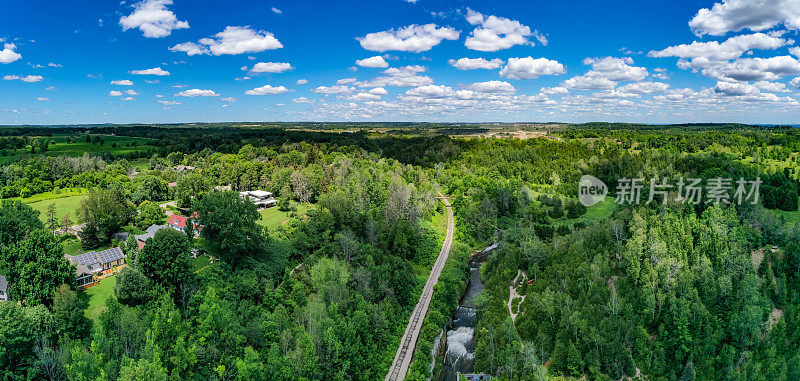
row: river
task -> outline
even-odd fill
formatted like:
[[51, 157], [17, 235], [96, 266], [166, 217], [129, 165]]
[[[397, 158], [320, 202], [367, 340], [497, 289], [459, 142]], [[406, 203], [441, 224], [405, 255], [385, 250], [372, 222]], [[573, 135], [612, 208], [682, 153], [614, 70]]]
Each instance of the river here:
[[483, 284], [480, 278], [480, 262], [476, 261], [469, 262], [470, 273], [469, 284], [457, 307], [450, 326], [446, 332], [446, 346], [443, 370], [443, 381], [456, 381], [458, 373], [474, 373], [475, 353], [474, 331], [476, 316], [474, 298], [483, 288]]

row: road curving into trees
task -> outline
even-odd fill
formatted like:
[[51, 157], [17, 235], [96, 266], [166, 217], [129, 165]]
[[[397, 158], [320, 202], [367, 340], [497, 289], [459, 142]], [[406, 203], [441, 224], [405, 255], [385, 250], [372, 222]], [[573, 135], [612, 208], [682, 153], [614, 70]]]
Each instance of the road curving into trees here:
[[413, 356], [417, 340], [433, 294], [433, 286], [436, 284], [448, 257], [451, 248], [454, 230], [454, 218], [452, 208], [448, 199], [443, 197], [437, 197], [443, 201], [446, 207], [448, 218], [447, 232], [441, 250], [422, 291], [420, 298], [412, 313], [391, 366], [389, 369], [385, 380], [404, 380]]

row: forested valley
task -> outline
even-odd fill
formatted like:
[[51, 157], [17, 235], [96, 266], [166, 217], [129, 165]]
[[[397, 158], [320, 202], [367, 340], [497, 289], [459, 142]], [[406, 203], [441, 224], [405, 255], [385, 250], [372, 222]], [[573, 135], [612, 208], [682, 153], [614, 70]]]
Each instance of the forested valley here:
[[[593, 379], [697, 380], [701, 379], [800, 380], [800, 215], [798, 211], [800, 132], [792, 128], [733, 125], [651, 126], [590, 124], [563, 126], [531, 139], [476, 136], [472, 126], [467, 137], [456, 127], [346, 126], [324, 130], [316, 126], [251, 127], [218, 124], [1, 129], [0, 273], [7, 279], [9, 302], [0, 302], [0, 371], [3, 379], [110, 380], [222, 379], [253, 380], [383, 380], [445, 236], [445, 209], [437, 194], [452, 196], [456, 239], [427, 313], [407, 379], [439, 379], [444, 359], [432, 353], [435, 338], [448, 326], [469, 280], [468, 261], [488, 245], [497, 245], [478, 265], [484, 289], [475, 297], [474, 370], [500, 380]], [[646, 203], [651, 178], [701, 178], [761, 179], [758, 203], [689, 203], [673, 200]], [[92, 288], [77, 287], [74, 267], [65, 255], [117, 247], [126, 255], [124, 268]], [[578, 183], [587, 174], [604, 181], [612, 192], [595, 206], [578, 202]], [[620, 178], [644, 178], [643, 203], [627, 204], [614, 200], [615, 185]], [[134, 237], [167, 220], [170, 213], [187, 217], [186, 230], [160, 229], [141, 246]], [[278, 205], [264, 212], [237, 192], [262, 190], [274, 194]], [[84, 154], [65, 150], [74, 144], [97, 148]], [[70, 231], [81, 223], [80, 242]], [[266, 218], [280, 212], [281, 220], [271, 224]]]

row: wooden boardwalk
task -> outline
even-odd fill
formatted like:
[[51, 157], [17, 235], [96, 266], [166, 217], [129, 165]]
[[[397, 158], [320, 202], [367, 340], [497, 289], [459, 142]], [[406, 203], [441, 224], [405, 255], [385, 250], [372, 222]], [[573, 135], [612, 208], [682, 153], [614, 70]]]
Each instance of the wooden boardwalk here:
[[447, 210], [448, 218], [448, 223], [446, 235], [442, 248], [420, 296], [420, 298], [411, 315], [409, 322], [401, 339], [400, 345], [385, 380], [403, 380], [407, 373], [413, 354], [418, 337], [432, 297], [433, 290], [433, 286], [437, 283], [450, 251], [453, 237], [454, 225], [454, 217], [450, 203], [446, 197], [437, 197], [444, 202]]

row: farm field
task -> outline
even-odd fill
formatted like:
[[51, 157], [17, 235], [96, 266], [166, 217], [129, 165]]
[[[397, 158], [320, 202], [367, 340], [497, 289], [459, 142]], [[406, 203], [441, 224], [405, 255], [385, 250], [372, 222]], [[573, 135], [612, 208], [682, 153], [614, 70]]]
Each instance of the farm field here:
[[[145, 151], [153, 146], [148, 145], [149, 140], [144, 138], [103, 135], [99, 136], [103, 140], [103, 144], [93, 143], [87, 143], [85, 140], [85, 135], [77, 135], [55, 134], [52, 136], [32, 136], [31, 140], [47, 140], [54, 141], [43, 154], [51, 156], [59, 155], [74, 156], [72, 157], [81, 156], [86, 153], [95, 154], [103, 153], [120, 154], [127, 154], [139, 151]], [[26, 147], [14, 150], [4, 150], [0, 151], [0, 164], [4, 164], [9, 162], [22, 155], [31, 154], [31, 145], [26, 146]], [[66, 142], [69, 137], [75, 137], [74, 142]], [[38, 149], [34, 154], [42, 154]]]

